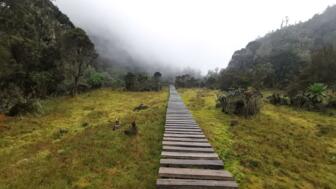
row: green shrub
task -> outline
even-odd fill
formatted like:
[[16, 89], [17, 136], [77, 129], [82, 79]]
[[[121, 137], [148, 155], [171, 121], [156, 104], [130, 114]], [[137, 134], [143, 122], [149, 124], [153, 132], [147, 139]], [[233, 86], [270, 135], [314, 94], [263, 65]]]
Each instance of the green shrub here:
[[326, 108], [331, 107], [336, 107], [336, 99], [332, 93], [328, 95], [328, 90], [327, 86], [321, 83], [314, 83], [309, 86], [304, 93], [302, 92], [298, 93], [290, 98], [290, 104], [293, 106], [309, 110], [322, 111], [326, 110]]
[[290, 103], [290, 98], [288, 96], [279, 94], [280, 93], [274, 93], [270, 96], [266, 98], [268, 98], [270, 103], [274, 105], [290, 105], [291, 101]]
[[88, 80], [88, 84], [93, 88], [99, 88], [103, 86], [105, 79], [105, 75], [99, 72], [95, 72], [91, 73]]
[[330, 108], [336, 108], [336, 93], [331, 93], [328, 97], [328, 101], [327, 106]]
[[42, 106], [38, 100], [34, 99], [25, 99], [25, 100], [16, 104], [11, 108], [7, 114], [8, 116], [12, 116], [23, 115], [29, 113], [42, 113], [42, 110], [43, 112]]
[[327, 96], [326, 94], [327, 90], [327, 86], [321, 83], [314, 83], [307, 88], [305, 96], [306, 95], [314, 104], [318, 104], [321, 103], [325, 100]]
[[291, 98], [291, 105], [296, 106], [294, 107], [302, 108], [310, 110], [314, 108], [314, 105], [310, 99], [310, 98], [303, 94], [299, 94], [295, 95], [295, 96]]
[[223, 112], [227, 113], [228, 114], [234, 114], [246, 116], [251, 116], [255, 115], [260, 112], [261, 104], [261, 100], [262, 96], [260, 92], [254, 89], [250, 88], [251, 89], [243, 90], [245, 89], [240, 89], [230, 90], [227, 94], [223, 94], [217, 97], [217, 107], [221, 107]]

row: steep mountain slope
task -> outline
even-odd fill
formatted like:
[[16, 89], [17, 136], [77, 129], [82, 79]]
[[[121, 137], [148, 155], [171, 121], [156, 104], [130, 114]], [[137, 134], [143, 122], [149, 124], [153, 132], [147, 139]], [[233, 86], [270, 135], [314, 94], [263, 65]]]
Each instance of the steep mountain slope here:
[[[244, 48], [235, 52], [231, 60], [227, 69], [221, 72], [226, 82], [222, 86], [226, 87], [232, 83], [230, 74], [234, 75], [235, 79], [239, 80], [237, 85], [242, 83], [256, 85], [266, 87], [286, 87], [294, 80], [300, 80], [301, 75], [307, 74], [308, 70], [311, 71], [311, 78], [316, 78], [306, 82], [323, 82], [331, 85], [335, 84], [336, 77], [332, 73], [336, 68], [336, 62], [332, 63], [330, 62], [322, 61], [323, 57], [336, 57], [329, 54], [335, 54], [334, 48], [336, 44], [336, 6], [328, 8], [323, 14], [314, 16], [313, 18], [306, 22], [284, 27], [274, 32], [268, 34], [264, 37], [251, 42]], [[323, 78], [318, 78], [314, 77], [316, 71], [325, 73]], [[312, 70], [308, 68], [315, 64], [320, 64], [318, 70]], [[236, 73], [237, 71], [238, 75], [231, 73]]]
[[7, 112], [14, 106], [18, 104], [27, 102], [27, 100], [52, 94], [77, 93], [78, 87], [85, 72], [90, 66], [92, 61], [96, 55], [93, 44], [83, 30], [74, 26], [66, 15], [62, 14], [49, 0], [0, 0], [0, 89], [0, 112]]

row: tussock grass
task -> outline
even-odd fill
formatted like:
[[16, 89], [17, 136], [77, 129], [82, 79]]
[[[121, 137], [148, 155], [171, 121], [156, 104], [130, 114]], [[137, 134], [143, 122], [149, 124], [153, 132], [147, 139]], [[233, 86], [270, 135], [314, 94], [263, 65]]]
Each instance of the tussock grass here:
[[[162, 137], [168, 93], [166, 89], [161, 92], [130, 92], [114, 91], [107, 89], [103, 89], [83, 94], [74, 98], [64, 97], [46, 100], [42, 102], [45, 112], [41, 115], [30, 115], [18, 118], [1, 118], [0, 123], [1, 127], [0, 134], [0, 188], [119, 188], [155, 188], [155, 182], [159, 164]], [[133, 137], [126, 136], [124, 132], [135, 118], [140, 132]], [[148, 105], [148, 109], [133, 113], [133, 108], [142, 103]], [[121, 128], [115, 131], [111, 129], [117, 117], [121, 122]]]
[[[265, 102], [262, 108], [261, 113], [254, 117], [250, 118], [246, 118], [223, 114], [220, 110], [215, 108], [216, 91], [199, 89], [187, 89], [185, 90], [180, 90], [182, 97], [214, 147], [224, 161], [227, 169], [234, 173], [240, 184], [242, 189], [270, 189], [280, 189], [295, 188], [308, 189], [325, 188], [336, 189], [336, 116], [299, 110], [284, 106], [275, 106]], [[229, 126], [232, 120], [238, 121], [238, 125], [234, 126]]]

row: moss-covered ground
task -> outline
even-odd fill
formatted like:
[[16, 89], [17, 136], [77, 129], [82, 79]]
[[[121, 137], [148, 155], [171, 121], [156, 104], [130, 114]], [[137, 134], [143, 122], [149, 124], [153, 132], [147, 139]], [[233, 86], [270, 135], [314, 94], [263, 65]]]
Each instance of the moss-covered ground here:
[[[336, 116], [314, 112], [299, 110], [284, 106], [274, 106], [264, 101], [263, 107], [260, 114], [251, 118], [245, 118], [224, 114], [220, 110], [215, 108], [215, 102], [217, 91], [198, 89], [181, 89], [180, 93], [185, 102], [204, 131], [210, 142], [223, 160], [227, 169], [234, 173], [239, 182], [242, 189], [287, 189], [291, 188], [310, 189], [336, 189]], [[229, 126], [232, 120], [239, 123], [234, 126]]]
[[[155, 182], [159, 164], [163, 128], [168, 94], [166, 89], [161, 92], [133, 92], [113, 91], [108, 88], [82, 94], [74, 98], [68, 97], [62, 97], [42, 101], [43, 112], [38, 115], [30, 115], [13, 118], [4, 117], [0, 115], [0, 188], [16, 188], [33, 189], [46, 188], [50, 189], [81, 188], [106, 188], [131, 189], [135, 188], [148, 189], [155, 188]], [[126, 136], [124, 132], [135, 118], [140, 132], [135, 136]], [[137, 112], [132, 110], [142, 102], [150, 108]], [[121, 128], [113, 132], [112, 128], [117, 117], [121, 122]]]

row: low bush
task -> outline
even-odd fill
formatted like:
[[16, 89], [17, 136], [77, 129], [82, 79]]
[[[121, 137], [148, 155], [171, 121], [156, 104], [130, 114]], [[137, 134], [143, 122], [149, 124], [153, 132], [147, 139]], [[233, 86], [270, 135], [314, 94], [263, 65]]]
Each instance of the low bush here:
[[105, 79], [105, 75], [102, 73], [98, 72], [94, 72], [92, 73], [91, 73], [88, 79], [88, 84], [93, 88], [99, 88], [103, 86]]
[[[322, 111], [326, 110], [326, 108], [331, 108], [336, 107], [336, 99], [333, 94], [334, 93], [328, 93], [328, 87], [325, 85], [321, 83], [314, 83], [309, 86], [305, 91], [306, 92], [298, 92], [294, 95], [290, 97], [290, 103], [287, 105], [291, 105], [298, 108], [302, 108], [307, 110]], [[270, 98], [270, 102], [273, 104], [274, 100], [273, 98], [274, 97]], [[272, 96], [276, 96], [274, 93]]]
[[246, 90], [244, 89], [234, 89], [229, 91], [225, 94], [219, 95], [217, 99], [217, 103], [216, 107], [221, 107], [222, 111], [228, 114], [233, 114], [247, 116], [251, 116], [255, 115], [260, 112], [261, 104], [261, 100], [262, 96], [260, 92], [252, 88], [250, 88]]
[[13, 87], [11, 90], [3, 91], [0, 92], [0, 111], [8, 116], [13, 116], [22, 115], [28, 113], [42, 113], [42, 107], [38, 100], [34, 98], [29, 95], [24, 94], [22, 90], [17, 87]]
[[269, 99], [270, 103], [274, 105], [290, 105], [290, 98], [288, 96], [280, 94], [281, 93], [275, 93], [270, 96], [266, 98]]

